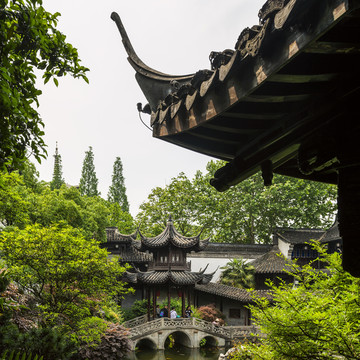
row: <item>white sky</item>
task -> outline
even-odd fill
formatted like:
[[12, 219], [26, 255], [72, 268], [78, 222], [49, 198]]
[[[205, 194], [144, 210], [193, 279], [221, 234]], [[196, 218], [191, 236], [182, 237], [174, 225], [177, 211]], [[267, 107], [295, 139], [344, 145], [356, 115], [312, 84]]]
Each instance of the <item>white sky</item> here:
[[[138, 102], [147, 103], [134, 77], [135, 72], [128, 62], [117, 27], [110, 17], [111, 11], [116, 11], [120, 16], [137, 55], [149, 66], [163, 72], [177, 75], [194, 73], [201, 69], [210, 69], [209, 57], [210, 51], [222, 51], [228, 48], [233, 49], [240, 33], [246, 27], [258, 24], [258, 11], [266, 0], [227, 0], [223, 2], [212, 0], [145, 0], [131, 1], [109, 0], [102, 1], [86, 0], [43, 0], [43, 5], [48, 12], [61, 12], [58, 27], [67, 37], [67, 41], [78, 49], [82, 64], [90, 69], [88, 76], [91, 84], [69, 77], [60, 79], [58, 88], [51, 82], [44, 86], [39, 82], [39, 87], [43, 90], [39, 111], [45, 124], [45, 141], [48, 146], [48, 159], [37, 165], [41, 180], [52, 181], [53, 157], [57, 140], [62, 161], [64, 180], [73, 186], [79, 183], [84, 156], [89, 146], [93, 147], [95, 168], [102, 197], [107, 198], [115, 159], [119, 155], [123, 163], [125, 182], [131, 213], [135, 216], [141, 203], [145, 201], [153, 188], [166, 185], [182, 171], [191, 178], [197, 170], [204, 171], [207, 163], [211, 158], [154, 138], [149, 130], [140, 122], [136, 106]], [[142, 113], [144, 123], [149, 124], [150, 116]]]

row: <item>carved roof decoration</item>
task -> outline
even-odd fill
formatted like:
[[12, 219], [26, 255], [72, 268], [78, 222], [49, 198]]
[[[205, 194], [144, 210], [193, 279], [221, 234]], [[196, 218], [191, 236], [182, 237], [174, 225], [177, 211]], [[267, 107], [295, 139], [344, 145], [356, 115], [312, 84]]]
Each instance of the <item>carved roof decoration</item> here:
[[[353, 116], [358, 113], [358, 105], [360, 98], [360, 0], [268, 0], [259, 11], [259, 24], [243, 31], [234, 48], [234, 52], [228, 51], [214, 53], [211, 57], [211, 70], [201, 70], [195, 74], [180, 76], [173, 76], [156, 71], [143, 64], [134, 51], [118, 16], [113, 13], [112, 17], [118, 25], [131, 64], [136, 72], [136, 78], [149, 104], [153, 136], [176, 145], [229, 162], [216, 172], [210, 182], [219, 191], [224, 191], [261, 170], [265, 184], [271, 184], [272, 173], [333, 184], [337, 184], [339, 197], [338, 205], [340, 234], [343, 240], [342, 266], [353, 275], [360, 277], [360, 263], [353, 253], [360, 253], [360, 242], [356, 240], [360, 222], [360, 176], [359, 153], [360, 124]], [[163, 43], [159, 51], [164, 49]]]
[[272, 250], [260, 257], [256, 259], [250, 263], [255, 269], [255, 273], [262, 274], [280, 274], [285, 272], [285, 270], [290, 270], [291, 268], [292, 262], [284, 257], [277, 246], [274, 246]]
[[175, 247], [183, 249], [187, 252], [193, 251], [197, 252], [205, 249], [209, 242], [209, 238], [202, 240], [200, 238], [201, 232], [198, 236], [192, 237], [186, 237], [180, 234], [175, 228], [170, 216], [166, 227], [162, 233], [155, 237], [145, 237], [139, 232], [141, 239], [132, 241], [132, 245], [139, 251], [145, 251], [147, 250], [152, 251], [156, 249], [163, 248], [171, 244]]
[[[270, 162], [273, 171], [282, 174], [332, 183], [336, 183], [336, 169], [338, 165], [331, 143], [316, 138], [317, 149], [308, 148], [307, 138], [309, 133], [324, 127], [324, 138], [328, 141], [328, 123], [341, 106], [342, 96], [352, 96], [353, 91], [346, 81], [359, 76], [360, 45], [358, 41], [359, 29], [359, 0], [267, 0], [259, 12], [259, 24], [242, 31], [233, 49], [214, 51], [210, 54], [210, 70], [201, 70], [194, 74], [176, 76], [162, 73], [151, 68], [142, 62], [133, 49], [119, 16], [113, 12], [111, 16], [118, 26], [130, 63], [136, 71], [136, 78], [151, 108], [151, 124], [153, 128], [153, 136], [186, 148], [220, 159], [227, 160], [229, 164], [217, 172], [211, 182], [216, 189], [222, 191], [262, 169], [266, 161]], [[316, 159], [312, 158], [314, 151], [327, 146], [329, 151], [324, 150]], [[344, 86], [339, 92], [333, 91]], [[301, 161], [296, 160], [298, 153]]]
[[244, 289], [237, 288], [217, 283], [211, 282], [207, 284], [199, 284], [195, 285], [195, 290], [211, 294], [221, 296], [219, 297], [224, 297], [235, 300], [245, 303], [250, 303], [254, 301], [252, 294], [257, 298], [262, 298], [264, 297], [271, 301], [272, 298], [271, 291], [267, 290], [257, 290], [253, 292], [249, 292], [248, 290]]

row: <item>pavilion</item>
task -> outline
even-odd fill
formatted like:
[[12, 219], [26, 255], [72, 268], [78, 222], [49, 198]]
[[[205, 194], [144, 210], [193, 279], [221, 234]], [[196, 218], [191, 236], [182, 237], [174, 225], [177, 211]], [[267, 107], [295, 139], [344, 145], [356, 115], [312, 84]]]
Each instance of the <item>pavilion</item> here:
[[[132, 240], [132, 246], [137, 252], [145, 254], [150, 253], [153, 255], [146, 271], [141, 271], [134, 267], [135, 272], [127, 271], [124, 280], [130, 284], [133, 284], [146, 290], [146, 294], [148, 307], [148, 319], [156, 317], [156, 307], [157, 299], [161, 294], [162, 291], [166, 293], [168, 308], [170, 313], [170, 306], [171, 294], [175, 291], [182, 300], [182, 311], [181, 316], [185, 318], [185, 303], [187, 300], [187, 305], [191, 304], [191, 294], [196, 284], [207, 284], [212, 280], [213, 273], [205, 274], [206, 266], [203, 270], [196, 272], [191, 272], [191, 265], [187, 260], [187, 254], [191, 252], [198, 252], [204, 249], [208, 245], [209, 239], [200, 240], [200, 235], [193, 237], [186, 237], [180, 234], [175, 228], [172, 219], [170, 217], [165, 228], [162, 233], [154, 237], [144, 237], [139, 230], [140, 240]], [[150, 306], [152, 300], [153, 305], [152, 312]]]

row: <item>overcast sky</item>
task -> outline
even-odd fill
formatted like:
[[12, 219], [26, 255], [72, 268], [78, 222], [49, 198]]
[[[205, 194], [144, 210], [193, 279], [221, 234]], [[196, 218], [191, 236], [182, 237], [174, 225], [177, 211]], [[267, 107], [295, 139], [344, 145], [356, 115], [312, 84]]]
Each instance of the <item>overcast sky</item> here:
[[[39, 111], [45, 124], [45, 141], [48, 146], [48, 159], [37, 165], [41, 180], [52, 181], [53, 157], [57, 141], [62, 160], [64, 180], [73, 186], [79, 183], [85, 152], [92, 145], [95, 158], [94, 162], [101, 196], [107, 199], [115, 158], [120, 156], [123, 163], [125, 182], [131, 212], [134, 216], [154, 187], [166, 185], [182, 171], [191, 178], [197, 170], [204, 171], [206, 165], [212, 158], [187, 150], [152, 137], [151, 132], [140, 122], [136, 106], [138, 102], [147, 103], [134, 77], [135, 72], [128, 62], [117, 27], [110, 17], [112, 11], [116, 11], [120, 16], [135, 50], [140, 58], [149, 66], [162, 72], [177, 75], [195, 73], [199, 69], [210, 69], [209, 52], [234, 48], [237, 39], [242, 30], [258, 23], [257, 13], [266, 0], [227, 0], [223, 2], [211, 0], [146, 0], [131, 1], [109, 0], [102, 1], [84, 0], [44, 0], [43, 5], [48, 12], [61, 12], [58, 27], [67, 37], [67, 41], [78, 49], [82, 64], [90, 69], [88, 76], [91, 84], [69, 77], [60, 79], [58, 88], [51, 82], [44, 86], [38, 81], [42, 92]], [[142, 114], [143, 120], [149, 125], [149, 115]]]

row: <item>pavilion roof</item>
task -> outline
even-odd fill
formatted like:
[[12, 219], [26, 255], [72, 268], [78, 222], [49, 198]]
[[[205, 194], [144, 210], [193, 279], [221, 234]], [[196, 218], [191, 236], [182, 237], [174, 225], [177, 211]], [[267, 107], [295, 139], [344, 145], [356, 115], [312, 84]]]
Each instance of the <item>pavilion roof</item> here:
[[209, 237], [208, 239], [200, 240], [201, 232], [198, 236], [192, 237], [187, 237], [180, 234], [175, 228], [172, 220], [170, 216], [167, 225], [163, 232], [157, 236], [153, 237], [145, 237], [140, 232], [140, 240], [133, 240], [132, 244], [137, 250], [142, 251], [147, 251], [145, 250], [154, 251], [152, 250], [163, 248], [171, 244], [175, 247], [183, 249], [188, 252], [195, 251], [197, 252], [205, 249], [209, 242]]
[[124, 280], [133, 283], [140, 283], [148, 285], [163, 285], [168, 283], [175, 285], [187, 285], [202, 284], [206, 284], [210, 282], [214, 273], [205, 274], [205, 269], [199, 272], [181, 271], [175, 271], [171, 270], [167, 271], [152, 271], [142, 272], [138, 271], [134, 273], [127, 272]]

